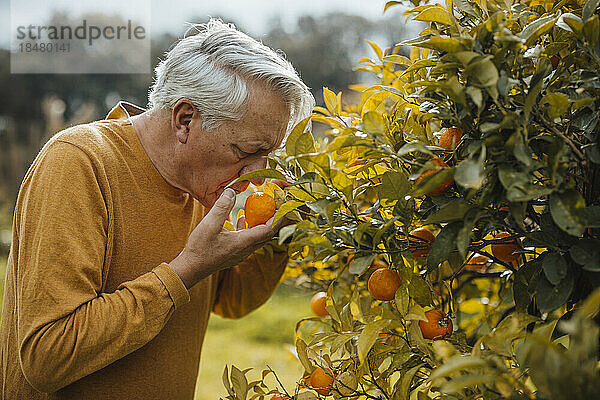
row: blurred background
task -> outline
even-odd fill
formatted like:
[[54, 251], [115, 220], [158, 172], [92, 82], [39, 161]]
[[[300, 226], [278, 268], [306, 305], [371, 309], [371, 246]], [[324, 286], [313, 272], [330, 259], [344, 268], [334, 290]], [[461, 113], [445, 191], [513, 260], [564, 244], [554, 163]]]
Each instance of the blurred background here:
[[[281, 0], [244, 0], [210, 1], [179, 0], [175, 5], [171, 2], [145, 1], [150, 9], [150, 61], [153, 69], [164, 53], [185, 31], [189, 23], [202, 23], [214, 16], [233, 23], [240, 29], [269, 46], [283, 51], [312, 90], [318, 104], [322, 106], [322, 86], [344, 93], [343, 98], [347, 103], [360, 94], [346, 90], [349, 84], [369, 82], [370, 77], [354, 69], [360, 58], [374, 56], [365, 40], [371, 40], [383, 48], [389, 47], [415, 34], [418, 27], [406, 27], [401, 8], [396, 7], [383, 14], [385, 0], [305, 0], [300, 2]], [[10, 73], [11, 5], [9, 0], [0, 0], [0, 174], [0, 297], [3, 292], [6, 260], [10, 244], [13, 206], [23, 177], [32, 161], [45, 142], [55, 133], [67, 127], [103, 118], [120, 99], [145, 107], [152, 74], [17, 74]], [[312, 293], [304, 293], [283, 284], [267, 304], [244, 319], [233, 321], [212, 317], [204, 346], [196, 399], [214, 399], [225, 393], [220, 378], [225, 364], [235, 363], [240, 368], [254, 367], [256, 375], [268, 364], [279, 373], [279, 377], [290, 389], [302, 372], [291, 351], [295, 321], [310, 315], [309, 301]], [[34, 7], [27, 8], [40, 19], [68, 23], [94, 13], [98, 19], [98, 2], [77, 1], [78, 13], [72, 12], [74, 1], [55, 0], [51, 2], [37, 0]], [[117, 9], [106, 14], [107, 21], [114, 20]]]

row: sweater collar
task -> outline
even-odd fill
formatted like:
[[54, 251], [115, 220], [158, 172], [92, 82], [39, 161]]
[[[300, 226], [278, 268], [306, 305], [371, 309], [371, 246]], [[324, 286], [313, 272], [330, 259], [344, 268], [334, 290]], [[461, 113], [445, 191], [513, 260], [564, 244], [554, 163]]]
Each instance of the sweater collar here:
[[142, 113], [146, 110], [138, 106], [124, 101], [119, 101], [110, 111], [105, 118], [108, 120], [116, 120], [122, 124], [126, 130], [128, 135], [126, 139], [129, 143], [136, 157], [140, 162], [142, 168], [149, 180], [149, 184], [163, 192], [170, 198], [178, 200], [188, 196], [187, 193], [169, 184], [162, 176], [151, 161], [142, 145], [136, 132], [129, 118]]

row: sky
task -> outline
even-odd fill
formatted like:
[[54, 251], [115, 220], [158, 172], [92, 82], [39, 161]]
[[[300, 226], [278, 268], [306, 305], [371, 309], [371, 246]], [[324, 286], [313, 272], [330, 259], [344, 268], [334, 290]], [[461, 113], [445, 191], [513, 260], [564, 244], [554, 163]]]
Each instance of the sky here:
[[375, 19], [383, 16], [383, 10], [386, 0], [227, 0], [214, 1], [190, 0], [165, 1], [151, 0], [131, 0], [127, 1], [105, 0], [99, 1], [95, 0], [0, 0], [0, 47], [7, 47], [10, 41], [11, 11], [11, 1], [16, 5], [27, 10], [27, 14], [32, 20], [40, 21], [55, 10], [67, 10], [74, 14], [80, 11], [108, 11], [117, 12], [125, 4], [141, 7], [150, 7], [151, 34], [158, 34], [166, 31], [180, 35], [184, 30], [184, 24], [195, 17], [221, 16], [228, 17], [237, 22], [239, 26], [253, 36], [260, 36], [268, 31], [267, 23], [274, 17], [279, 16], [285, 26], [293, 26], [298, 16], [308, 14], [318, 16], [334, 11], [360, 15]]

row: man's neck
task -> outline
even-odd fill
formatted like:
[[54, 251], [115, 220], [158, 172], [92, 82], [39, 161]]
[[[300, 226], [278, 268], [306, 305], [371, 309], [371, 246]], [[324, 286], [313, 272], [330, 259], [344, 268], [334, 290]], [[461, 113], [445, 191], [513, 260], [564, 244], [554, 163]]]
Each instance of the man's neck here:
[[153, 111], [149, 110], [137, 115], [129, 117], [135, 132], [144, 150], [151, 161], [160, 174], [169, 184], [182, 190], [185, 190], [182, 184], [179, 180], [182, 178], [180, 169], [178, 167], [177, 159], [174, 150], [174, 135], [167, 135], [171, 127], [165, 126], [163, 122], [170, 119], [158, 114], [168, 112], [164, 110]]

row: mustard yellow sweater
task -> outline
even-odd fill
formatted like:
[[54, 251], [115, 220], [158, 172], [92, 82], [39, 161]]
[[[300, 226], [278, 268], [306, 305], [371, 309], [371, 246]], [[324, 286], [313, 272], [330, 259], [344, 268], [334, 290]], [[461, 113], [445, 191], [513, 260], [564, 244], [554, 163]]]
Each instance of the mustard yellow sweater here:
[[15, 207], [12, 244], [8, 260], [3, 309], [0, 326], [1, 398], [6, 400], [65, 399], [193, 399], [202, 344], [211, 310], [225, 317], [241, 317], [269, 299], [287, 263], [287, 254], [253, 255], [244, 263], [207, 278], [188, 291], [167, 262], [175, 258], [183, 248], [190, 233], [206, 212], [199, 202], [166, 182], [151, 163], [127, 117], [143, 110], [126, 103], [119, 103], [104, 120], [70, 128], [55, 135], [42, 149], [24, 178]]

